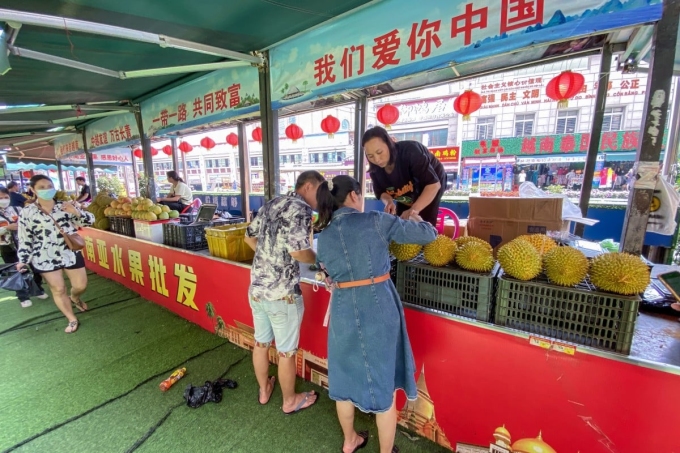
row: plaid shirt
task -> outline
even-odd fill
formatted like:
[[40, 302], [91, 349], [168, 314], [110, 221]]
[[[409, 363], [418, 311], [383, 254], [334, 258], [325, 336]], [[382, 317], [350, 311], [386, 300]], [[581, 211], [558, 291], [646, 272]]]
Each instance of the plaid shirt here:
[[312, 248], [311, 240], [312, 224], [312, 208], [294, 191], [285, 196], [277, 197], [264, 205], [246, 231], [246, 236], [257, 238], [257, 245], [251, 271], [251, 284], [249, 292], [252, 299], [270, 301], [286, 299], [293, 295], [300, 295], [301, 291], [299, 286], [300, 272], [299, 263], [291, 257], [290, 253]]

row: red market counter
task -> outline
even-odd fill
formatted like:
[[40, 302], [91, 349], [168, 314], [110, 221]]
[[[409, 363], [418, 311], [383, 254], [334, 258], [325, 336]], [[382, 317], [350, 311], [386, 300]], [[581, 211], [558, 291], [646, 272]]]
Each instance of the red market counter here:
[[[418, 371], [419, 400], [407, 405], [402, 395], [399, 402], [400, 424], [455, 451], [468, 453], [489, 452], [527, 453], [531, 452], [590, 453], [680, 452], [680, 439], [674, 428], [680, 416], [680, 368], [643, 361], [579, 347], [559, 349], [521, 333], [474, 321], [437, 314], [413, 307], [406, 307], [406, 319]], [[88, 228], [82, 232], [86, 240], [85, 256], [88, 269], [124, 285], [184, 318], [247, 349], [254, 348], [252, 317], [248, 302], [249, 266]], [[302, 283], [305, 311], [297, 363], [299, 376], [327, 388], [327, 330], [323, 325], [330, 294], [323, 289], [315, 291], [310, 283]]]

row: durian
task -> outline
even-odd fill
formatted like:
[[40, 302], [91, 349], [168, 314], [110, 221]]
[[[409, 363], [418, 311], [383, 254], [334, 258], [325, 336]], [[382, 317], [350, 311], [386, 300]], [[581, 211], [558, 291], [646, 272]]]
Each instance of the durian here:
[[544, 254], [558, 246], [556, 242], [551, 238], [546, 235], [542, 234], [533, 234], [531, 235], [527, 235], [519, 236], [517, 239], [525, 240], [533, 245], [536, 249], [540, 255], [545, 255]]
[[648, 266], [644, 263], [640, 257], [625, 253], [616, 252], [614, 253], [606, 253], [598, 256], [592, 260], [589, 274], [592, 283], [598, 288], [604, 291], [624, 295], [636, 295], [644, 292], [650, 283], [650, 272]]
[[581, 282], [586, 276], [588, 272], [589, 264], [588, 260], [582, 252], [572, 247], [556, 247], [546, 253], [543, 257], [543, 261], [544, 271], [549, 280], [556, 285], [565, 286], [574, 286]]
[[443, 235], [438, 235], [434, 241], [424, 246], [423, 253], [425, 260], [433, 266], [444, 266], [449, 263], [452, 262], [455, 256], [457, 247], [454, 241], [450, 237]]
[[389, 246], [389, 250], [392, 255], [399, 261], [408, 261], [416, 257], [422, 250], [423, 246], [418, 244], [399, 244], [395, 242], [391, 242]]
[[456, 251], [455, 260], [456, 262], [461, 268], [475, 272], [486, 273], [491, 271], [495, 263], [492, 250], [489, 244], [483, 241], [469, 241]]
[[519, 280], [530, 280], [538, 276], [541, 271], [542, 267], [541, 257], [535, 247], [527, 241], [522, 239], [516, 239], [501, 247], [498, 252], [498, 260], [502, 267], [505, 273]]
[[493, 249], [490, 244], [486, 241], [480, 238], [472, 236], [461, 236], [455, 240], [458, 249], [461, 249], [465, 245], [471, 243], [476, 243], [484, 245], [491, 252], [493, 252]]

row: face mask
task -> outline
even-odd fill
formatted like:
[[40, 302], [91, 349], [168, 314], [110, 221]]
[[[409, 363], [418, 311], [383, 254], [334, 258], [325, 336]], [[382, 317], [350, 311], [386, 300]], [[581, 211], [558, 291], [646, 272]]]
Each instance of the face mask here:
[[8, 199], [0, 199], [0, 208], [7, 208], [10, 204], [10, 200]]
[[38, 190], [37, 193], [38, 198], [39, 198], [46, 201], [51, 200], [55, 197], [56, 193], [56, 189], [52, 188], [53, 189], [48, 189]]

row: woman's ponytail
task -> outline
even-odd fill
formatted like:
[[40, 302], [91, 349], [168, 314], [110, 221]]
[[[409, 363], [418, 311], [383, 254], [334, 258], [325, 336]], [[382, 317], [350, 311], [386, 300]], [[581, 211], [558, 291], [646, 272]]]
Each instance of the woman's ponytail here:
[[326, 228], [330, 222], [334, 211], [338, 209], [335, 199], [329, 186], [329, 181], [325, 181], [319, 185], [317, 192], [317, 205], [318, 219], [316, 223], [316, 228], [319, 230]]

